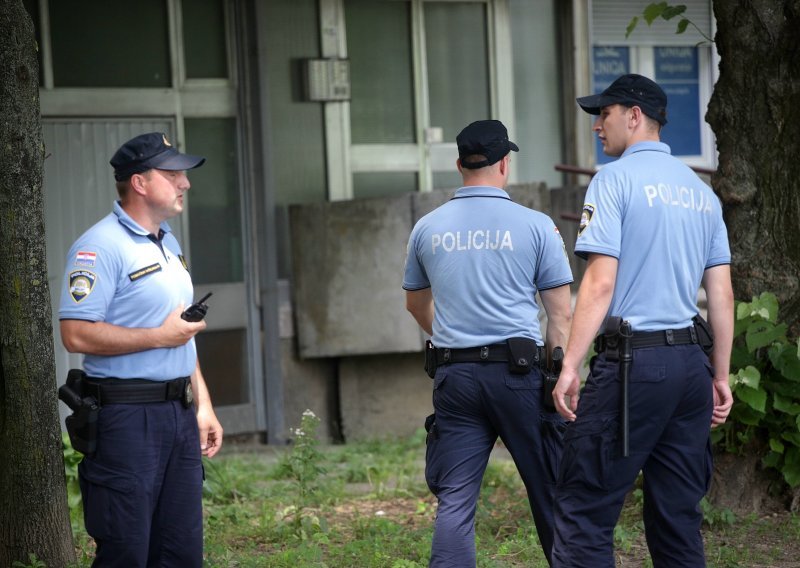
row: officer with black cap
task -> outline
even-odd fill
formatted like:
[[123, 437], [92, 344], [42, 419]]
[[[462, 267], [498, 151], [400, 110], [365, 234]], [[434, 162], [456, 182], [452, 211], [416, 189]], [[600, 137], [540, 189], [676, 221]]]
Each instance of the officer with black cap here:
[[110, 214], [79, 236], [68, 253], [59, 313], [62, 338], [67, 351], [85, 354], [81, 378], [71, 385], [98, 405], [96, 450], [81, 461], [79, 471], [86, 529], [97, 545], [94, 566], [144, 567], [148, 566], [201, 567], [203, 562], [202, 455], [213, 457], [221, 447], [223, 430], [215, 415], [197, 359], [194, 336], [206, 327], [205, 321], [185, 321], [180, 315], [193, 300], [193, 287], [187, 263], [167, 221], [183, 211], [185, 194], [190, 185], [185, 171], [203, 165], [205, 158], [180, 153], [161, 132], [141, 134], [122, 145], [111, 159], [119, 198]]
[[403, 287], [407, 292], [407, 308], [431, 339], [426, 350], [426, 368], [433, 379], [433, 413], [425, 423], [428, 431], [425, 474], [429, 488], [439, 499], [429, 566], [475, 567], [474, 516], [483, 474], [498, 435], [510, 452], [525, 484], [540, 541], [549, 560], [553, 536], [552, 512], [555, 477], [561, 454], [562, 417], [544, 407], [543, 376], [545, 349], [538, 318], [537, 291], [548, 317], [546, 336], [548, 348], [563, 345], [568, 333], [571, 314], [569, 283], [573, 280], [560, 234], [552, 220], [544, 214], [513, 203], [504, 189], [509, 177], [510, 152], [519, 148], [509, 140], [505, 126], [496, 120], [480, 120], [465, 127], [457, 137], [459, 156], [457, 163], [464, 184], [447, 203], [420, 219], [410, 235]]
[[[666, 124], [667, 95], [654, 81], [633, 73], [616, 79], [603, 93], [576, 99], [585, 112], [598, 116], [593, 127], [607, 154], [620, 159], [604, 166], [592, 179], [587, 192], [574, 253], [589, 261], [579, 289], [571, 333], [554, 399], [561, 414], [571, 422], [567, 429], [556, 497], [556, 536], [553, 552], [554, 567], [614, 567], [613, 532], [626, 496], [641, 471], [643, 475], [645, 533], [654, 567], [705, 566], [699, 505], [709, 486], [711, 470], [710, 428], [725, 421], [733, 402], [728, 380], [733, 328], [733, 297], [730, 276], [731, 257], [720, 202], [711, 190], [659, 140], [661, 127]], [[578, 371], [593, 341], [597, 353], [578, 403], [580, 383]], [[707, 294], [708, 324], [698, 315], [697, 294], [701, 285]], [[708, 322], [715, 338], [711, 347]]]

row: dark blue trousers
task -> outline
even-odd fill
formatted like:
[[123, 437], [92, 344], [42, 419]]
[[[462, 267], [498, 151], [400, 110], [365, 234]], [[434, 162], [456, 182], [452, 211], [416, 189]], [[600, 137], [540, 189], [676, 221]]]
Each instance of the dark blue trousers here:
[[596, 358], [580, 398], [576, 420], [567, 427], [556, 495], [556, 534], [553, 551], [553, 566], [614, 568], [613, 532], [626, 496], [641, 470], [643, 475], [644, 507], [643, 516], [648, 547], [655, 567], [705, 567], [703, 544], [700, 530], [703, 517], [698, 504], [709, 488], [712, 468], [709, 432], [713, 406], [712, 381], [713, 372], [706, 356], [696, 344], [635, 349], [630, 375], [629, 400], [629, 457], [622, 458], [619, 434], [619, 414], [620, 386], [617, 363], [607, 361], [604, 353]]
[[178, 400], [147, 404], [115, 404], [102, 407], [98, 421], [98, 448], [94, 458], [85, 457], [78, 468], [84, 508], [84, 518], [87, 531], [96, 541], [97, 551], [93, 567], [201, 567], [203, 546], [202, 487], [203, 474], [197, 422], [193, 408], [185, 409]]
[[545, 413], [542, 408], [542, 378], [538, 369], [524, 375], [510, 374], [507, 363], [460, 363], [439, 367], [435, 376], [433, 393], [434, 423], [430, 430], [426, 455], [426, 480], [431, 491], [439, 499], [433, 537], [430, 567], [467, 568], [476, 564], [474, 533], [474, 517], [482, 479], [492, 449], [499, 435], [513, 458], [526, 488], [540, 542], [549, 560], [553, 537], [553, 498], [561, 451], [561, 438], [565, 423], [557, 413]]

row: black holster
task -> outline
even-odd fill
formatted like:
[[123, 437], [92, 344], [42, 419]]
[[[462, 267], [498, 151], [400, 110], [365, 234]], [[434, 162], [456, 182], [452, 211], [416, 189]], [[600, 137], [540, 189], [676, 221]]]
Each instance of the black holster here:
[[73, 413], [65, 419], [66, 428], [73, 448], [86, 456], [93, 456], [97, 448], [97, 423], [100, 407], [96, 399], [90, 396], [83, 397], [85, 373], [78, 369], [73, 369], [68, 372], [66, 383], [59, 388], [58, 398], [66, 403]]
[[713, 330], [710, 325], [700, 314], [696, 314], [692, 319], [697, 335], [698, 343], [706, 354], [706, 355], [710, 356], [713, 350], [714, 342], [714, 335]]
[[436, 350], [434, 346], [430, 340], [426, 340], [425, 349], [425, 361], [424, 368], [428, 376], [432, 379], [435, 377], [437, 366], [436, 354]]

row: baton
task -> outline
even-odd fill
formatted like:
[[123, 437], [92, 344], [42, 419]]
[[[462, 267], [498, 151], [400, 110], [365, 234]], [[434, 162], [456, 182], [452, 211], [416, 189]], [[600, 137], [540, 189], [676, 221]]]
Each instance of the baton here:
[[626, 320], [621, 323], [620, 328], [621, 343], [620, 348], [620, 366], [619, 370], [621, 383], [621, 423], [622, 457], [629, 457], [629, 379], [630, 367], [633, 359], [632, 346], [632, 329], [629, 321]]

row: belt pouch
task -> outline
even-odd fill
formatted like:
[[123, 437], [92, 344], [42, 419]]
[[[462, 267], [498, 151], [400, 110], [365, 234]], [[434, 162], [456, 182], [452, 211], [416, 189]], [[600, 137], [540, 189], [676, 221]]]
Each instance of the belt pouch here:
[[619, 316], [608, 316], [605, 321], [603, 331], [603, 335], [605, 339], [605, 351], [607, 360], [612, 361], [619, 361], [620, 357], [620, 339], [621, 341], [620, 327], [623, 319]]
[[432, 380], [435, 376], [437, 366], [436, 359], [436, 350], [434, 346], [430, 340], [426, 340], [425, 349], [425, 362], [424, 367], [427, 374]]
[[714, 334], [710, 325], [700, 314], [696, 314], [692, 319], [697, 336], [697, 341], [707, 356], [711, 354], [713, 350], [714, 340]]
[[511, 338], [507, 339], [508, 353], [508, 363], [509, 371], [514, 374], [525, 374], [529, 373], [534, 363], [538, 363], [538, 347], [535, 341], [529, 338], [517, 337], [519, 338]]

